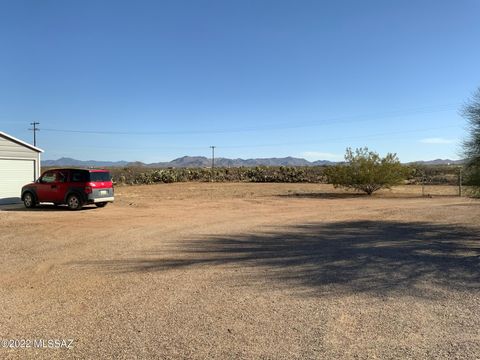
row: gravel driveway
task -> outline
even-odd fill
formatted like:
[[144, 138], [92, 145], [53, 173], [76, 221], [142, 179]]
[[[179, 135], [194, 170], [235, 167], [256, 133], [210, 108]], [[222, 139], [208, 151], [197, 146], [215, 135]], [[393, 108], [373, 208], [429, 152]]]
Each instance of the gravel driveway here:
[[103, 209], [91, 208], [76, 212], [46, 206], [29, 212], [18, 206], [0, 207], [0, 334], [12, 347], [31, 344], [29, 348], [0, 348], [0, 358], [13, 359], [43, 358], [47, 359], [90, 358], [143, 359], [147, 358], [350, 359], [480, 359], [480, 201], [450, 196], [418, 197], [410, 190], [402, 189], [370, 197], [341, 193], [323, 184], [198, 184], [186, 183], [117, 188], [117, 202]]

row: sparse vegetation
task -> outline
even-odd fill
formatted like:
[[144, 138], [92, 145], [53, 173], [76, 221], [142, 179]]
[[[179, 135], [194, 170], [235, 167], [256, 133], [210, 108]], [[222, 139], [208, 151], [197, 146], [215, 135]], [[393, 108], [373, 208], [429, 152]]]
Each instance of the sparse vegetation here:
[[364, 192], [369, 195], [381, 189], [386, 188], [401, 184], [407, 177], [410, 171], [408, 168], [401, 164], [397, 156], [389, 153], [382, 159], [377, 152], [370, 151], [367, 147], [356, 149], [355, 152], [348, 148], [345, 157], [345, 164], [338, 165], [330, 167], [325, 170], [325, 174], [328, 181], [336, 187], [342, 187]]
[[[325, 182], [324, 171], [324, 167], [273, 167], [260, 166], [256, 167], [215, 168], [213, 175], [214, 181], [221, 182], [248, 182], [309, 183], [321, 183]], [[192, 181], [199, 182], [205, 182], [212, 181], [212, 170], [209, 168], [179, 168], [151, 169], [143, 167], [134, 168], [132, 167], [124, 168], [112, 168], [111, 171], [115, 182], [123, 184], [146, 184], [161, 183], [184, 182]]]
[[[214, 175], [216, 182], [231, 182], [294, 183], [328, 183], [325, 173], [328, 166], [295, 167], [289, 166], [277, 167], [263, 166], [256, 167], [221, 167], [215, 168]], [[116, 184], [131, 185], [182, 182], [208, 182], [212, 180], [212, 172], [210, 168], [151, 168], [143, 166], [130, 166], [126, 167], [113, 167], [109, 168]], [[410, 170], [407, 183], [415, 185], [424, 183], [428, 185], [457, 185], [460, 165], [435, 165], [413, 164], [408, 166]], [[43, 172], [51, 167], [42, 167]]]
[[462, 165], [430, 165], [416, 164], [412, 164], [408, 166], [411, 170], [411, 173], [409, 174], [408, 183], [417, 185], [421, 184], [432, 185], [458, 185], [459, 175]]
[[469, 104], [465, 106], [463, 113], [464, 117], [468, 120], [470, 127], [470, 135], [464, 144], [464, 151], [466, 159], [466, 170], [467, 184], [471, 186], [475, 196], [480, 196], [480, 87], [474, 95]]

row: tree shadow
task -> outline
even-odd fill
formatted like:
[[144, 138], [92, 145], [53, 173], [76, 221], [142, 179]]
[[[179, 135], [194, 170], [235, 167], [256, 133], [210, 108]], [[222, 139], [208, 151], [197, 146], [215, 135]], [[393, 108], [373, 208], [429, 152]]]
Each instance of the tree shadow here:
[[341, 293], [371, 292], [381, 294], [398, 291], [416, 296], [439, 296], [442, 289], [455, 289], [465, 291], [478, 291], [480, 287], [480, 240], [478, 229], [448, 225], [440, 225], [418, 222], [410, 223], [382, 221], [350, 221], [343, 222], [306, 224], [272, 232], [211, 237], [179, 243], [176, 248], [139, 254], [136, 258], [76, 263], [75, 265], [94, 266], [107, 271], [134, 272], [150, 272], [184, 268], [198, 269], [202, 266], [226, 266], [241, 267], [245, 275], [249, 276], [248, 283], [266, 280], [308, 292], [337, 295]]
[[328, 192], [316, 192], [306, 193], [302, 192], [294, 193], [282, 194], [276, 195], [277, 197], [288, 198], [294, 198], [325, 199], [329, 200], [342, 199], [373, 199], [377, 198], [392, 199], [402, 200], [403, 199], [414, 199], [441, 198], [452, 198], [459, 196], [455, 194], [431, 194], [429, 193], [425, 195], [413, 193], [393, 193], [384, 191], [371, 194], [373, 195], [368, 195], [365, 193], [346, 192], [342, 193]]
[[297, 193], [293, 193], [276, 195], [279, 197], [294, 198], [308, 198], [331, 199], [352, 199], [365, 198], [369, 198], [368, 194], [360, 193], [350, 193], [344, 192], [346, 193], [323, 192], [304, 193], [301, 192]]

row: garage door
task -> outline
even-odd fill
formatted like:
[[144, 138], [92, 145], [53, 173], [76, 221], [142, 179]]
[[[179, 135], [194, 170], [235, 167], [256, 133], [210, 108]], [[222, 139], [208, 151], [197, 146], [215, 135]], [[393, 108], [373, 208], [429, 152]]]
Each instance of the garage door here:
[[34, 181], [35, 167], [35, 162], [32, 160], [28, 160], [0, 159], [0, 204], [12, 203], [20, 200], [20, 194], [22, 186], [30, 182]]

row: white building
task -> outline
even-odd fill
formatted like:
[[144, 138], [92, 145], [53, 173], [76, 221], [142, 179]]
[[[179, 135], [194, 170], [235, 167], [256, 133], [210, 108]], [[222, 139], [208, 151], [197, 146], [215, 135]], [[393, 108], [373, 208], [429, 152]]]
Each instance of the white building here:
[[0, 131], [0, 204], [12, 203], [20, 201], [21, 191], [22, 186], [37, 179], [40, 175], [40, 154], [44, 151], [36, 147]]

